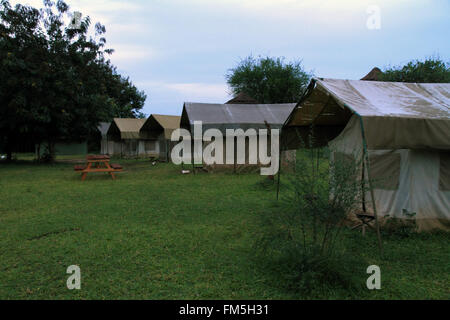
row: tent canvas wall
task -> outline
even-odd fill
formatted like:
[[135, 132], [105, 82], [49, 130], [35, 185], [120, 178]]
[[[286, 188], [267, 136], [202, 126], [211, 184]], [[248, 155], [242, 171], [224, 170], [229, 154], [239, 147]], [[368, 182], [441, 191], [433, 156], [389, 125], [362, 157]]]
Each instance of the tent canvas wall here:
[[[272, 129], [280, 129], [287, 118], [296, 105], [291, 103], [285, 104], [220, 104], [196, 103], [186, 102], [184, 105], [181, 120], [181, 127], [186, 129], [192, 133], [194, 132], [194, 121], [201, 121], [203, 133], [209, 129], [216, 129], [220, 130], [225, 138], [227, 129], [241, 129], [245, 132], [249, 129], [255, 129], [258, 134], [260, 129], [268, 129], [268, 125]], [[295, 152], [286, 152], [282, 155], [282, 159], [291, 159], [295, 158]], [[246, 143], [246, 158], [244, 166], [249, 164], [248, 153], [248, 143]], [[226, 146], [224, 142], [224, 148], [223, 152], [225, 160], [226, 154]], [[270, 141], [268, 138], [268, 145], [267, 149], [270, 150]], [[281, 164], [286, 164], [283, 160]]]
[[423, 84], [327, 79], [313, 79], [306, 93], [287, 120], [282, 130], [282, 148], [293, 149], [300, 147], [300, 140], [307, 140], [307, 133], [312, 124], [316, 146], [331, 145], [334, 157], [339, 153], [356, 158], [368, 155], [367, 166], [360, 166], [361, 174], [372, 179], [375, 208], [373, 208], [370, 194], [366, 195], [366, 210], [371, 213], [377, 212], [378, 217], [390, 216], [406, 220], [405, 212], [414, 213], [419, 230], [438, 229], [449, 230], [450, 223], [450, 84]]
[[123, 118], [114, 118], [107, 132], [107, 140], [115, 142], [112, 144], [108, 144], [108, 154], [112, 155], [129, 156], [138, 156], [146, 154], [145, 141], [140, 135], [140, 129], [147, 119]]
[[162, 115], [152, 114], [147, 120], [142, 127], [140, 131], [141, 136], [147, 140], [148, 147], [160, 160], [165, 161], [170, 161], [170, 153], [175, 143], [171, 141], [171, 137], [172, 133], [175, 129], [180, 128], [180, 116]]

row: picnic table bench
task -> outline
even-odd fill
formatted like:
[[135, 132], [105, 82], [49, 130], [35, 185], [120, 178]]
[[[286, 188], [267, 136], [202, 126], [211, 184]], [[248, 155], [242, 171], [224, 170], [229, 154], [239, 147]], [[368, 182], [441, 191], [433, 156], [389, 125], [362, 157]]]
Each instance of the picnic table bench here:
[[123, 171], [123, 167], [118, 164], [110, 164], [110, 157], [105, 155], [90, 155], [92, 156], [87, 156], [86, 161], [86, 165], [75, 165], [73, 169], [77, 172], [81, 172], [82, 176], [82, 182], [86, 179], [87, 174], [93, 172], [104, 172], [110, 174], [113, 180], [115, 179], [114, 173]]

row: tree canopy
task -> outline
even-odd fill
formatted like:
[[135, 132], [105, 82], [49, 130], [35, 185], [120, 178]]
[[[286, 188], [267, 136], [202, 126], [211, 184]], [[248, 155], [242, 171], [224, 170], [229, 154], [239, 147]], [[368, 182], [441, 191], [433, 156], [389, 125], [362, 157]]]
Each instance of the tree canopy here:
[[450, 83], [450, 62], [445, 62], [439, 58], [428, 58], [423, 61], [413, 60], [402, 66], [387, 67], [379, 77], [380, 81], [420, 83]]
[[309, 83], [311, 76], [309, 73], [305, 72], [302, 66], [301, 61], [285, 62], [284, 58], [261, 57], [257, 58], [250, 56], [239, 62], [235, 68], [230, 69], [226, 76], [227, 82], [232, 91], [235, 95], [244, 92], [261, 103], [288, 103], [297, 102], [303, 94]]
[[100, 121], [110, 121], [114, 117], [140, 117], [146, 95], [135, 87], [129, 79], [119, 75], [107, 56], [114, 52], [106, 48], [105, 27], [97, 22], [92, 31], [90, 17], [83, 18], [75, 29], [63, 23], [71, 16], [68, 5], [61, 0], [55, 2], [44, 0], [44, 7], [40, 9], [21, 5], [11, 6], [8, 0], [0, 0], [0, 114], [0, 133], [9, 158], [13, 146], [21, 139], [32, 139], [34, 143], [48, 142], [50, 147], [58, 139], [84, 140], [92, 134]]

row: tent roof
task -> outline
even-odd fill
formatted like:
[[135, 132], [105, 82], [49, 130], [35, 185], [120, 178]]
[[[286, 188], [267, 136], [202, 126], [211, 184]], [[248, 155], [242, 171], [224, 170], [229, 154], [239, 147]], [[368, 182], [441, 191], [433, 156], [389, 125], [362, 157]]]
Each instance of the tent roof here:
[[377, 68], [379, 67], [374, 67], [368, 74], [361, 79], [361, 80], [370, 81], [375, 81], [379, 80], [379, 78], [382, 73], [381, 69]]
[[349, 121], [352, 114], [361, 117], [369, 148], [377, 149], [388, 148], [396, 149], [401, 148], [429, 148], [446, 149], [450, 148], [450, 140], [447, 135], [450, 130], [450, 83], [421, 84], [413, 83], [385, 82], [353, 80], [323, 79], [313, 79], [310, 84], [306, 93], [289, 117], [284, 130], [287, 135], [289, 128], [298, 127], [307, 127], [314, 123], [324, 135], [324, 139], [329, 141], [335, 137]]
[[181, 116], [166, 115], [152, 114], [151, 117], [154, 117], [157, 122], [165, 129], [176, 129], [180, 127], [180, 122]]
[[197, 103], [186, 102], [184, 105], [182, 119], [181, 121], [182, 125], [192, 127], [195, 121], [202, 121], [204, 128], [215, 128], [223, 130], [229, 128], [241, 128], [245, 130], [249, 128], [259, 129], [260, 128], [266, 128], [266, 121], [273, 129], [281, 127], [295, 106], [295, 104], [219, 104]]
[[111, 134], [113, 130], [118, 130], [120, 133], [120, 139], [140, 139], [140, 135], [139, 132], [143, 124], [145, 123], [146, 119], [126, 118], [114, 118], [114, 119], [108, 131], [108, 134]]
[[450, 83], [419, 84], [415, 83], [368, 81], [328, 79], [316, 80], [316, 84], [319, 90], [322, 90], [334, 96], [339, 104], [345, 105], [363, 117], [372, 116], [395, 117], [401, 117], [427, 119], [450, 119]]
[[226, 102], [226, 104], [258, 104], [258, 101], [257, 101], [244, 92], [241, 92], [232, 99]]
[[[172, 132], [176, 129], [180, 127], [180, 122], [181, 116], [164, 115], [152, 114], [147, 120], [141, 129], [141, 136], [145, 136], [146, 138], [153, 139], [157, 138], [156, 136], [163, 132], [166, 139], [170, 139]], [[156, 135], [151, 133], [155, 131]]]

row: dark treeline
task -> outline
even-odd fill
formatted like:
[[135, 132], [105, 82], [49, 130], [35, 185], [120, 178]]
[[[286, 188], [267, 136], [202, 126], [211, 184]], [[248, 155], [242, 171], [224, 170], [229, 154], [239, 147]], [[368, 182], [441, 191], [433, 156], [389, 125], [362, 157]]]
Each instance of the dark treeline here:
[[[141, 110], [147, 96], [135, 87], [129, 79], [118, 74], [108, 57], [114, 50], [106, 48], [105, 27], [99, 23], [92, 27], [89, 16], [78, 21], [72, 20], [68, 5], [63, 1], [54, 2], [45, 0], [41, 9], [21, 5], [11, 6], [8, 0], [0, 0], [0, 143], [10, 160], [15, 145], [21, 145], [25, 141], [38, 144], [46, 142], [50, 160], [53, 160], [53, 147], [56, 139], [83, 140], [92, 135], [100, 121], [110, 121], [115, 117], [143, 117]], [[69, 26], [63, 21], [71, 21]]]

